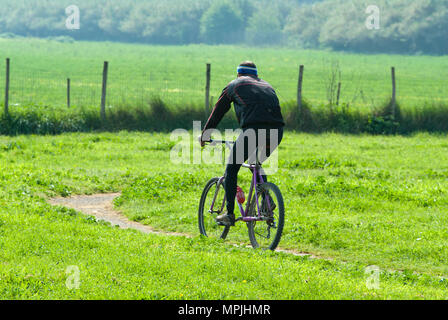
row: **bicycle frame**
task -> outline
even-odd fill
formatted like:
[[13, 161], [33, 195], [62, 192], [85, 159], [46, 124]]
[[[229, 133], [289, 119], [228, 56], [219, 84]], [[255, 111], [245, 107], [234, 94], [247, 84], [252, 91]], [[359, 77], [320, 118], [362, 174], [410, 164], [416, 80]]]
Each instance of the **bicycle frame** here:
[[[258, 215], [256, 217], [248, 216], [251, 205], [251, 201], [253, 193], [255, 192], [255, 196], [254, 199], [258, 199], [258, 192], [256, 187], [257, 183], [262, 184], [265, 182], [262, 176], [261, 171], [261, 165], [258, 159], [258, 150], [255, 151], [257, 152], [256, 159], [256, 165], [246, 164], [242, 164], [242, 167], [247, 168], [252, 172], [252, 177], [251, 184], [247, 200], [246, 210], [241, 203], [237, 202], [241, 214], [241, 218], [239, 218], [235, 221], [251, 222], [256, 221], [263, 221], [261, 214], [260, 206], [258, 201], [256, 201], [257, 205], [257, 211]], [[221, 177], [218, 182], [218, 183], [209, 212], [212, 213], [216, 200], [219, 190], [221, 187], [225, 178], [226, 177]], [[234, 142], [224, 141], [217, 141], [211, 140], [210, 143], [219, 143], [226, 144], [226, 146], [230, 148], [230, 145]], [[225, 196], [219, 212], [222, 212], [225, 205], [226, 199]], [[268, 206], [270, 206], [269, 199], [267, 199]]]

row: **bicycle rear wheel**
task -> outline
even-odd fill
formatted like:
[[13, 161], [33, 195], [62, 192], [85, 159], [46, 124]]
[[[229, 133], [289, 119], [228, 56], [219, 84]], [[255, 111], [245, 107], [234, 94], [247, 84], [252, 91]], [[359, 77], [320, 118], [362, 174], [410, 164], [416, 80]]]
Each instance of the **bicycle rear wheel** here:
[[220, 183], [220, 178], [212, 178], [205, 186], [201, 196], [198, 214], [199, 230], [201, 234], [209, 238], [226, 239], [228, 233], [231, 227], [222, 226], [216, 223], [215, 218], [223, 212], [225, 208], [225, 195], [224, 184]]
[[[264, 221], [258, 221], [248, 222], [248, 231], [251, 244], [254, 248], [259, 248], [267, 250], [275, 250], [279, 243], [282, 235], [284, 224], [284, 203], [282, 195], [278, 187], [271, 183], [265, 183], [257, 187], [258, 198], [255, 197], [255, 192], [251, 201], [251, 207], [249, 215], [254, 217], [258, 215], [258, 207], [259, 207]], [[264, 196], [269, 199], [270, 205], [264, 204], [263, 203]]]

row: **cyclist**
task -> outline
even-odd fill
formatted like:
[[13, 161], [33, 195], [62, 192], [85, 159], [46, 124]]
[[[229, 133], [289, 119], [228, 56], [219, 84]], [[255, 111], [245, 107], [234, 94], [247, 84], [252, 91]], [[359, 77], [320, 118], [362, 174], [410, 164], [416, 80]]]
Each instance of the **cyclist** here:
[[[223, 117], [230, 109], [233, 102], [236, 115], [243, 132], [236, 140], [226, 166], [225, 178], [226, 206], [227, 212], [217, 217], [216, 220], [219, 224], [232, 227], [235, 223], [234, 210], [238, 173], [243, 163], [247, 160], [253, 164], [256, 149], [263, 151], [260, 159], [260, 163], [266, 160], [282, 140], [284, 123], [278, 98], [272, 86], [265, 81], [259, 78], [256, 65], [250, 61], [244, 61], [237, 67], [237, 78], [228, 84], [223, 91], [203, 129], [200, 141], [202, 148], [210, 138], [210, 129], [215, 129]], [[271, 201], [271, 210], [275, 209], [275, 204]], [[268, 179], [264, 173], [263, 178], [266, 183]], [[264, 198], [261, 206], [266, 206]]]

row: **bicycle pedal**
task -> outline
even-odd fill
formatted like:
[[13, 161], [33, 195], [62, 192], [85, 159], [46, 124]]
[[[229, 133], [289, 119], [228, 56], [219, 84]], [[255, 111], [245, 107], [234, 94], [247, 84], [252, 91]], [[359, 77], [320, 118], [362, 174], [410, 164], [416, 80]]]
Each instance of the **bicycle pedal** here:
[[216, 221], [215, 219], [216, 224], [220, 226], [229, 227], [233, 227], [235, 226], [235, 222], [237, 222], [238, 220], [237, 221], [236, 219], [234, 223], [228, 224], [222, 223], [224, 222]]

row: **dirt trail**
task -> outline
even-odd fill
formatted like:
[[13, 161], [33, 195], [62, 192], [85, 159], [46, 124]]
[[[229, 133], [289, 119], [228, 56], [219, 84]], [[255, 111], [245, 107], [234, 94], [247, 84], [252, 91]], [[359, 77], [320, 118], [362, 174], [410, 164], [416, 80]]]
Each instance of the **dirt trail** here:
[[95, 217], [99, 220], [110, 222], [113, 226], [117, 225], [123, 229], [127, 229], [131, 228], [146, 233], [191, 237], [190, 235], [171, 232], [158, 231], [151, 227], [140, 223], [129, 220], [128, 218], [114, 209], [113, 204], [113, 200], [121, 194], [118, 193], [113, 193], [109, 194], [102, 194], [90, 195], [74, 196], [67, 198], [54, 198], [49, 200], [49, 203], [53, 205], [59, 205], [74, 209], [76, 210]]
[[[53, 205], [59, 205], [74, 209], [76, 210], [95, 217], [99, 220], [103, 220], [108, 222], [115, 226], [117, 224], [120, 228], [127, 229], [131, 228], [146, 233], [187, 237], [191, 237], [191, 235], [179, 233], [162, 231], [156, 230], [150, 226], [144, 225], [140, 223], [129, 220], [128, 218], [114, 209], [113, 204], [113, 200], [121, 194], [119, 193], [111, 193], [109, 194], [102, 194], [88, 195], [74, 196], [66, 198], [53, 198], [49, 200], [49, 203]], [[310, 254], [297, 252], [291, 250], [277, 249], [276, 252], [282, 252], [298, 256], [308, 256], [312, 258], [318, 258]]]

